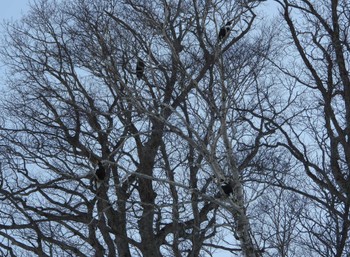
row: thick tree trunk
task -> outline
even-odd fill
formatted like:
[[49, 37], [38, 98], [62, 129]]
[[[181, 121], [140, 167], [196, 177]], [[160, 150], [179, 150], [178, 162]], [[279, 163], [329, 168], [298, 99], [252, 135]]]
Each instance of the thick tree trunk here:
[[[144, 257], [161, 257], [158, 241], [157, 241], [153, 226], [154, 222], [154, 218], [155, 210], [154, 212], [156, 194], [153, 189], [152, 180], [148, 178], [141, 178], [141, 176], [138, 180], [138, 189], [143, 210], [142, 211], [142, 215], [138, 222], [141, 239], [142, 253]], [[161, 142], [162, 132], [161, 134], [162, 129], [155, 129], [151, 136], [149, 140], [142, 149], [139, 153], [141, 153], [139, 167], [137, 171], [148, 176], [153, 176], [153, 171], [155, 160], [156, 155]], [[159, 127], [159, 124], [153, 128]]]

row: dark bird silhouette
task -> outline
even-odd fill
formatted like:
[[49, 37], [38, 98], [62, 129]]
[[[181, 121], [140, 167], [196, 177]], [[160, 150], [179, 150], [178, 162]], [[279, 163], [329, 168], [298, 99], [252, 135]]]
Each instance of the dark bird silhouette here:
[[143, 77], [145, 64], [143, 60], [140, 58], [138, 58], [136, 68], [136, 75], [139, 80]]
[[248, 3], [253, 2], [264, 2], [268, 0], [247, 0], [246, 2]]
[[229, 181], [224, 179], [220, 179], [220, 186], [223, 191], [228, 197], [233, 198], [233, 189]]
[[251, 3], [262, 2], [268, 1], [266, 0], [240, 0], [238, 3], [242, 6], [246, 6]]
[[104, 179], [105, 179], [106, 173], [105, 169], [103, 165], [99, 160], [98, 163], [98, 167], [95, 172], [96, 182], [96, 186], [98, 189], [101, 185]]
[[218, 41], [222, 41], [223, 39], [227, 37], [231, 29], [232, 23], [231, 21], [228, 22], [224, 25], [226, 26], [221, 27], [219, 31], [218, 40]]

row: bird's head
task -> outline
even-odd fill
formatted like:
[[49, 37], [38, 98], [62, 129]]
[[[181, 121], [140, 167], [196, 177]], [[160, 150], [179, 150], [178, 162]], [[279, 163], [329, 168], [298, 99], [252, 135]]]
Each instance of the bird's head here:
[[227, 183], [227, 179], [225, 178], [220, 178], [213, 176], [213, 178], [214, 182], [218, 184]]
[[101, 166], [103, 165], [101, 161], [102, 160], [96, 159], [92, 162], [96, 165]]
[[225, 179], [221, 178], [219, 181], [220, 184], [227, 184], [228, 183], [227, 179]]

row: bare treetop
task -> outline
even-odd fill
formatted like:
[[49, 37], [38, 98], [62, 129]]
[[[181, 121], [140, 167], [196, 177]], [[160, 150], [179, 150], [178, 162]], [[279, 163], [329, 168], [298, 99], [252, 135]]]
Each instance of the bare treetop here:
[[[255, 11], [262, 1], [165, 1], [113, 1], [80, 0], [76, 1], [36, 1], [29, 12], [19, 23], [7, 23], [3, 40], [7, 47], [0, 50], [1, 55], [9, 70], [8, 89], [1, 102], [0, 146], [6, 146], [6, 151], [0, 151], [1, 171], [0, 195], [2, 199], [0, 249], [2, 255], [75, 256], [216, 256], [223, 254], [255, 256], [345, 256], [348, 252], [348, 121], [348, 74], [347, 4], [336, 1], [278, 1], [281, 21], [266, 23]], [[339, 241], [326, 244], [332, 236]]]

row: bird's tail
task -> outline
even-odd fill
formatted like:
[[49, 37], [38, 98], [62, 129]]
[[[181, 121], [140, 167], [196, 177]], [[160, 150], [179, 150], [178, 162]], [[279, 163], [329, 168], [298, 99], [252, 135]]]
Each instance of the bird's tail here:
[[101, 186], [103, 182], [103, 181], [97, 179], [96, 182], [96, 189], [99, 189]]

